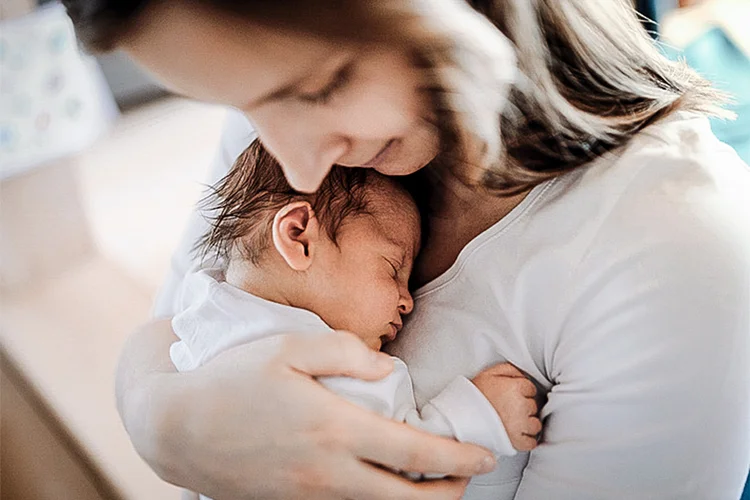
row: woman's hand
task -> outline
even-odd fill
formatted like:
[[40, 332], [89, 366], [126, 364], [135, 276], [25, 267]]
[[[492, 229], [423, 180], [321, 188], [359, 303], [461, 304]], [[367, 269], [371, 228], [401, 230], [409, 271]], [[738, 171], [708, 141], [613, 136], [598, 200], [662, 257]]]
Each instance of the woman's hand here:
[[194, 372], [176, 374], [168, 359], [168, 345], [175, 339], [168, 321], [153, 323], [133, 335], [123, 354], [118, 372], [118, 407], [136, 448], [163, 479], [215, 498], [426, 499], [461, 498], [466, 478], [413, 483], [379, 466], [408, 471], [466, 477], [491, 470], [495, 464], [490, 454], [481, 448], [433, 436], [365, 411], [326, 390], [311, 377], [345, 375], [374, 381], [388, 374], [392, 368], [390, 358], [367, 348], [360, 340], [351, 334], [339, 333], [321, 337], [281, 336], [234, 348]]

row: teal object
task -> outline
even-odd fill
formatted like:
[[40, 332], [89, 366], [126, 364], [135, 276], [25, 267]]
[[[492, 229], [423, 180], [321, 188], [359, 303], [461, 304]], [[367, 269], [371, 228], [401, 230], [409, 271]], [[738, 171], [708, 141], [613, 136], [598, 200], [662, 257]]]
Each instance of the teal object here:
[[[750, 163], [750, 58], [740, 50], [721, 28], [716, 27], [709, 30], [690, 44], [681, 52], [665, 48], [667, 55], [674, 59], [680, 56], [703, 76], [713, 82], [716, 87], [729, 93], [735, 101], [727, 107], [737, 114], [736, 121], [727, 121], [715, 119], [711, 121], [712, 129], [718, 138], [733, 147], [746, 163]], [[741, 500], [750, 500], [750, 497]]]
[[[742, 52], [720, 28], [712, 28], [690, 44], [681, 53], [664, 45], [663, 49], [670, 58], [684, 57], [687, 63], [705, 77], [714, 83], [716, 87], [729, 93], [735, 101], [728, 107], [738, 115], [736, 121], [711, 120], [711, 127], [718, 138], [733, 147], [744, 161], [750, 165], [750, 58]], [[750, 500], [750, 477], [748, 477], [741, 500]]]

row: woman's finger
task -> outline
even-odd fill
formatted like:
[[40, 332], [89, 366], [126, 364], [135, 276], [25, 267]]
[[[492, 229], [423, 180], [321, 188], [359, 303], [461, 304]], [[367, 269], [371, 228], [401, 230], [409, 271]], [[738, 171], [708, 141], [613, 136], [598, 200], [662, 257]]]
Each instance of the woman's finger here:
[[313, 376], [347, 376], [367, 380], [378, 380], [389, 374], [393, 368], [392, 358], [386, 354], [375, 351], [366, 346], [361, 339], [347, 332], [333, 332], [324, 335], [296, 336], [286, 336], [281, 345], [281, 358], [283, 362], [295, 370]]
[[402, 423], [386, 419], [373, 414], [364, 416], [357, 407], [348, 415], [343, 416], [350, 422], [347, 426], [353, 433], [349, 440], [353, 452], [362, 459], [394, 469], [411, 472], [426, 473], [465, 477], [489, 472], [494, 469], [495, 459], [489, 451], [479, 446], [459, 442], [420, 431]]
[[456, 500], [461, 498], [469, 479], [463, 478], [455, 478], [426, 481], [415, 483], [393, 472], [379, 468], [365, 462], [358, 462], [349, 473], [349, 479], [341, 492], [343, 497], [361, 500], [389, 500], [394, 499], [417, 500]]

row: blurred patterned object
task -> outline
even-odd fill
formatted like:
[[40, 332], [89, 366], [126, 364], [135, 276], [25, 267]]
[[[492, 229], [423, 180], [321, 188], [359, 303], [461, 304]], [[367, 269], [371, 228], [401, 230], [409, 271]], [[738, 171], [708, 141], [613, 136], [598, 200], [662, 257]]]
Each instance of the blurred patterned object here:
[[0, 179], [15, 175], [44, 162], [82, 150], [106, 131], [118, 112], [115, 103], [94, 59], [81, 54], [78, 48], [72, 26], [61, 5], [51, 4], [25, 16], [0, 22]]

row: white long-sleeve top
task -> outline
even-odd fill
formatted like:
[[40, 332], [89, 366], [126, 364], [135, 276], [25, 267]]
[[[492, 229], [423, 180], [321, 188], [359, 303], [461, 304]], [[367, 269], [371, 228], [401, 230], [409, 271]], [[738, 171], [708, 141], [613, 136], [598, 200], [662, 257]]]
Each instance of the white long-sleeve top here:
[[[545, 427], [542, 441], [535, 451], [501, 459], [495, 472], [472, 479], [464, 498], [472, 500], [486, 495], [497, 500], [573, 500], [614, 499], [737, 500], [750, 465], [750, 172], [732, 150], [715, 139], [705, 119], [681, 114], [647, 128], [631, 141], [627, 148], [534, 189], [520, 206], [467, 245], [447, 272], [415, 293], [415, 309], [390, 352], [408, 363], [418, 407], [431, 399], [457, 375], [470, 377], [497, 361], [512, 361], [550, 391], [542, 412]], [[176, 292], [192, 264], [189, 249], [206, 224], [196, 217], [173, 261], [175, 266], [154, 311], [159, 316], [174, 315]], [[229, 118], [214, 173], [221, 177], [252, 138], [251, 126], [239, 114]]]
[[[170, 356], [178, 371], [189, 371], [197, 368], [231, 347], [283, 334], [325, 335], [333, 331], [320, 317], [310, 311], [272, 302], [250, 294], [227, 283], [222, 269], [214, 268], [197, 271], [186, 278], [180, 294], [178, 313], [172, 319], [173, 332], [181, 339], [170, 347]], [[486, 447], [497, 456], [511, 456], [516, 454], [498, 414], [492, 405], [472, 382], [460, 375], [454, 377], [432, 398], [417, 410], [410, 376], [405, 363], [394, 356], [394, 368], [390, 375], [379, 381], [366, 381], [344, 377], [323, 377], [318, 379], [323, 385], [362, 407], [429, 432]]]

